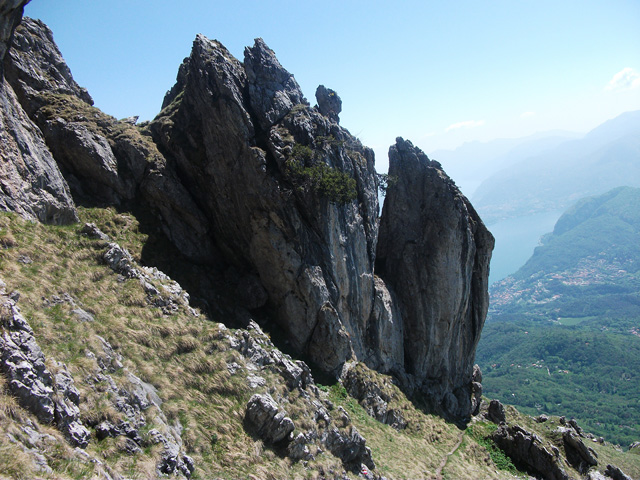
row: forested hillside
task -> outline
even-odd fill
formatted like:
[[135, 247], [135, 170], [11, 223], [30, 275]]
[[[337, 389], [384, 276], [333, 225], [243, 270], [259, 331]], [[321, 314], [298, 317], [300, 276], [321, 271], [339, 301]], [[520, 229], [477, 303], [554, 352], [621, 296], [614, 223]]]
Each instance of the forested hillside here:
[[485, 392], [526, 411], [574, 416], [595, 432], [626, 446], [640, 437], [640, 264], [640, 188], [620, 187], [600, 196], [584, 199], [567, 211], [558, 221], [552, 233], [546, 236], [531, 258], [518, 272], [493, 286], [490, 314], [478, 352], [477, 360], [485, 374]]

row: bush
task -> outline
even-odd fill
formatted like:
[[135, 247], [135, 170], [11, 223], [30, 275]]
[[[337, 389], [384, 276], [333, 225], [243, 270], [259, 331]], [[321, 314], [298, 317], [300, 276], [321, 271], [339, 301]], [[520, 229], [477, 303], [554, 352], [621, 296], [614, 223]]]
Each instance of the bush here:
[[[310, 147], [299, 144], [293, 146], [291, 157], [286, 161], [287, 176], [301, 191], [308, 187], [333, 203], [344, 204], [351, 202], [357, 198], [356, 180], [341, 170], [331, 167], [320, 161], [314, 161], [314, 152]], [[310, 166], [306, 164], [313, 162]]]

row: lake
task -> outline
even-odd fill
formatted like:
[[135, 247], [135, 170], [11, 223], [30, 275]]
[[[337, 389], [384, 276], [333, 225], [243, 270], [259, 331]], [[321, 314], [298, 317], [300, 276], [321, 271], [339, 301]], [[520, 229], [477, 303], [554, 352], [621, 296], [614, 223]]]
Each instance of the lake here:
[[502, 279], [518, 270], [532, 255], [535, 247], [539, 245], [539, 240], [541, 236], [552, 231], [556, 222], [564, 211], [556, 211], [540, 213], [527, 216], [504, 220], [487, 226], [496, 239], [495, 247], [491, 262], [489, 284]]

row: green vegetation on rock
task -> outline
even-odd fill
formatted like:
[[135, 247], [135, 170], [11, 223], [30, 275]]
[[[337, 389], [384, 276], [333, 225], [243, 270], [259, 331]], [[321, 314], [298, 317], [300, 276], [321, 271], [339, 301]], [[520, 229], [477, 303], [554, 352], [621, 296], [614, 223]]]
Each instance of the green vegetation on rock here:
[[307, 146], [296, 143], [292, 150], [291, 156], [286, 163], [286, 172], [291, 181], [300, 189], [309, 188], [334, 203], [341, 204], [349, 203], [357, 198], [356, 180], [345, 172], [332, 167], [322, 161], [316, 159], [314, 150]]

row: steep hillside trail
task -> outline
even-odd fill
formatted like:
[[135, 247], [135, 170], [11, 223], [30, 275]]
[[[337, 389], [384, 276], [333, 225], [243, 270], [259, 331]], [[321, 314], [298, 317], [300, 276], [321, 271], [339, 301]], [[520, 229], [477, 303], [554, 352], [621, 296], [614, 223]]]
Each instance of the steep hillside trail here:
[[435, 480], [443, 480], [442, 472], [448, 461], [451, 455], [455, 453], [461, 445], [463, 441], [464, 436], [464, 432], [461, 432], [458, 437], [458, 441], [451, 451], [447, 453], [445, 457], [442, 460], [435, 474]]

